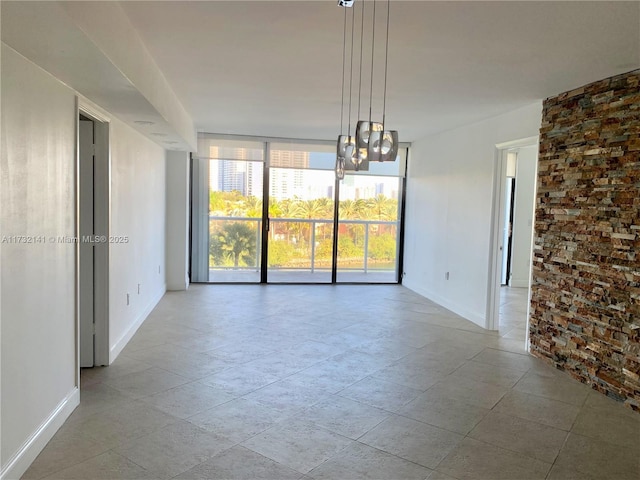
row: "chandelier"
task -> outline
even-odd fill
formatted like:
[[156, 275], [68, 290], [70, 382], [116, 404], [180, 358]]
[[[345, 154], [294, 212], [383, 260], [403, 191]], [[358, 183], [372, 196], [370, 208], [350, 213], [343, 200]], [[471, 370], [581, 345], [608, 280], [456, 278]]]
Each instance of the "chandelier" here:
[[[372, 120], [372, 108], [374, 84], [374, 67], [376, 23], [376, 0], [373, 0], [373, 8], [371, 32], [371, 65], [369, 99], [369, 115], [368, 120], [358, 120], [354, 129], [354, 135], [351, 134], [351, 114], [352, 108], [354, 40], [355, 26], [355, 8], [351, 9], [356, 1], [338, 0], [338, 5], [344, 8], [343, 46], [342, 65], [342, 85], [340, 129], [337, 144], [337, 154], [335, 171], [337, 179], [343, 179], [345, 170], [364, 171], [368, 170], [369, 162], [376, 161], [380, 162], [395, 161], [398, 149], [398, 131], [386, 129], [386, 105], [390, 6], [390, 0], [387, 1], [383, 96], [382, 121], [378, 122]], [[351, 11], [350, 41], [349, 88], [347, 135], [344, 134], [345, 89], [347, 64], [347, 11]], [[366, 1], [362, 0], [359, 53], [358, 108], [358, 117], [360, 114], [362, 82], [363, 48], [365, 12]]]

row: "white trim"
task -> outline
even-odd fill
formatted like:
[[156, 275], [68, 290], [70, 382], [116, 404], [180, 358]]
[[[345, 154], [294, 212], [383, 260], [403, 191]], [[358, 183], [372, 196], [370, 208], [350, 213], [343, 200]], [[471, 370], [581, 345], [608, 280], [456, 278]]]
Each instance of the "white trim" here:
[[511, 141], [499, 143], [494, 146], [500, 150], [512, 148], [517, 148], [530, 146], [538, 144], [539, 138], [538, 136], [527, 137], [522, 139]]
[[187, 279], [186, 278], [184, 282], [171, 283], [167, 283], [167, 291], [183, 291], [188, 290], [189, 283]]
[[443, 307], [467, 320], [468, 320], [481, 327], [485, 328], [485, 317], [479, 313], [465, 308], [461, 308], [459, 304], [454, 302], [450, 302], [449, 300], [434, 293], [429, 290], [419, 286], [413, 285], [409, 282], [403, 281], [403, 286], [411, 290]]
[[[100, 200], [95, 205], [96, 215], [95, 219], [96, 229], [95, 233], [109, 238], [111, 227], [111, 166], [110, 135], [110, 118], [102, 109], [82, 96], [77, 95], [77, 108], [76, 121], [79, 125], [79, 113], [89, 117], [94, 121], [95, 136], [94, 138], [96, 162], [95, 178], [99, 180], [95, 186], [96, 197]], [[95, 329], [94, 366], [100, 366], [109, 365], [109, 255], [110, 243], [96, 246], [95, 271]], [[77, 127], [76, 132], [76, 230], [79, 225], [79, 160], [79, 136]], [[78, 282], [79, 276], [79, 243], [76, 261], [76, 308], [79, 313], [80, 289]], [[78, 343], [77, 348], [79, 358], [79, 349], [80, 324], [78, 315], [76, 339]]]
[[7, 480], [19, 478], [22, 476], [74, 410], [80, 404], [80, 392], [77, 386], [73, 389], [52, 412], [8, 462], [6, 467], [0, 473], [0, 480]]
[[117, 357], [135, 334], [139, 328], [164, 295], [167, 289], [166, 283], [165, 283], [156, 296], [152, 300], [145, 309], [135, 320], [128, 330], [118, 339], [110, 349], [109, 363], [111, 364]]
[[96, 121], [106, 123], [110, 123], [111, 118], [106, 111], [105, 111], [85, 97], [77, 93], [78, 103], [78, 109], [85, 113]]
[[507, 165], [506, 156], [506, 149], [499, 149], [496, 145], [495, 157], [492, 216], [490, 236], [489, 266], [487, 296], [487, 309], [484, 327], [490, 330], [498, 330], [499, 324], [500, 283], [502, 260], [502, 255], [504, 247], [502, 244], [504, 225], [506, 188], [505, 183], [502, 179], [505, 178]]
[[[486, 328], [496, 331], [499, 327], [499, 314], [500, 296], [502, 251], [501, 239], [504, 230], [505, 204], [505, 184], [503, 180], [506, 175], [506, 157], [508, 149], [520, 148], [539, 144], [539, 136], [534, 136], [512, 141], [495, 144], [495, 160], [492, 215], [491, 237], [489, 267], [489, 278], [487, 292], [487, 301]], [[531, 278], [525, 285], [518, 282], [518, 286], [512, 282], [511, 286], [529, 287], [529, 298], [531, 287]], [[529, 322], [529, 308], [530, 302], [528, 302], [527, 311], [527, 333]], [[537, 163], [535, 177], [537, 179]], [[526, 341], [528, 346], [528, 332]]]

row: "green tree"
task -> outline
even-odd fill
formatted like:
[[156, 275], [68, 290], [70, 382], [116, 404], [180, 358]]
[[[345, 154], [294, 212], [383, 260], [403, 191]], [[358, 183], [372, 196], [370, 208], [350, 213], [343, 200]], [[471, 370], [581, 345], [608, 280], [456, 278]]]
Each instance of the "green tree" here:
[[243, 207], [244, 212], [244, 216], [254, 218], [262, 218], [262, 200], [254, 196], [249, 196], [244, 198], [244, 203]]
[[377, 236], [372, 236], [369, 238], [368, 257], [378, 261], [385, 260], [391, 260], [395, 259], [396, 253], [396, 237], [390, 234], [384, 234]]
[[291, 210], [291, 213], [294, 218], [317, 219], [327, 219], [332, 218], [333, 212], [328, 202], [321, 198], [306, 201], [298, 200], [295, 201]]
[[239, 222], [232, 222], [226, 224], [218, 234], [212, 240], [210, 248], [210, 253], [215, 260], [217, 258], [222, 260], [225, 254], [229, 254], [233, 261], [234, 268], [238, 268], [241, 260], [247, 266], [252, 266], [255, 264], [256, 248], [256, 233], [250, 226], [245, 223]]
[[384, 220], [396, 220], [397, 216], [397, 201], [394, 200], [382, 194], [380, 194], [375, 197], [367, 200], [367, 213], [369, 219]]
[[366, 205], [364, 201], [359, 199], [360, 200], [345, 200], [341, 202], [339, 208], [339, 219], [352, 220], [361, 219], [366, 208]]

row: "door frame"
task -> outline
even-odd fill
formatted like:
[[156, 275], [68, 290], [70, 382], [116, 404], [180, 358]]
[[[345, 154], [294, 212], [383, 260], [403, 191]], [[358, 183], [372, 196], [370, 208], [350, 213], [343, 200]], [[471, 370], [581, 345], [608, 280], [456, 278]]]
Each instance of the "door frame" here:
[[[94, 129], [95, 160], [94, 167], [94, 223], [95, 235], [103, 236], [108, 241], [111, 228], [111, 168], [110, 145], [110, 118], [97, 107], [82, 97], [77, 97], [75, 117], [76, 121], [76, 157], [75, 172], [76, 182], [75, 189], [76, 211], [76, 327], [76, 355], [79, 387], [80, 357], [80, 261], [80, 244], [82, 240], [79, 229], [80, 213], [79, 207], [80, 175], [79, 123], [81, 114], [94, 122]], [[95, 326], [94, 349], [94, 366], [100, 366], [109, 365], [109, 242], [105, 241], [96, 245], [94, 253], [94, 318]]]
[[[485, 327], [490, 330], [499, 330], [499, 325], [501, 276], [503, 243], [503, 234], [505, 222], [505, 203], [506, 187], [505, 183], [507, 163], [507, 152], [511, 149], [537, 145], [539, 140], [538, 135], [517, 140], [501, 143], [495, 145], [495, 160], [493, 190], [493, 203], [489, 263], [489, 281], [487, 295], [487, 309]], [[527, 309], [527, 331], [528, 333], [529, 311], [530, 306], [528, 302]], [[528, 291], [530, 296], [531, 286], [531, 279], [529, 279]], [[528, 349], [528, 334], [527, 332], [525, 343]]]

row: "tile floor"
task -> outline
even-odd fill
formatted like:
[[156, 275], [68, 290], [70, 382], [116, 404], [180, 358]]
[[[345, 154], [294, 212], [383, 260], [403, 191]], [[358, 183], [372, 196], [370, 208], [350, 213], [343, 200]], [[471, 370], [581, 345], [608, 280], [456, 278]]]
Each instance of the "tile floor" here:
[[401, 286], [193, 286], [187, 291], [167, 294], [112, 366], [82, 371], [81, 404], [29, 469], [24, 479], [349, 479], [487, 479], [638, 479], [640, 472], [640, 416], [523, 352], [526, 299], [523, 291], [504, 289], [500, 332], [487, 332]]

